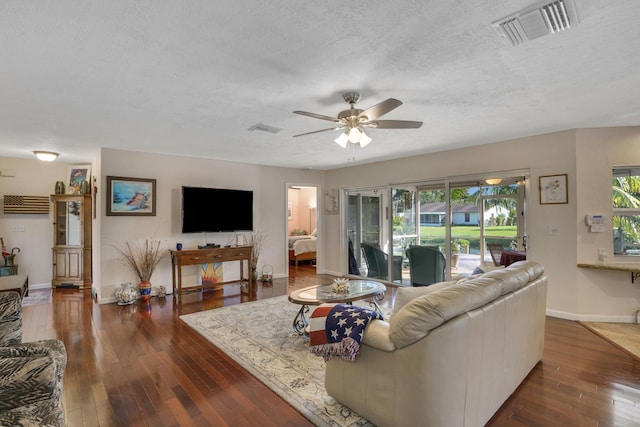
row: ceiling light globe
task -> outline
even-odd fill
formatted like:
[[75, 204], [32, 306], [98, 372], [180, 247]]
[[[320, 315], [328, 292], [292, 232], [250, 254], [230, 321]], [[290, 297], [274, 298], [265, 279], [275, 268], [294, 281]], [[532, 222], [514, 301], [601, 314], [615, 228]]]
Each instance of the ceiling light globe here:
[[502, 179], [500, 178], [488, 178], [490, 179], [485, 179], [485, 183], [489, 185], [497, 185], [501, 183], [502, 181]]
[[349, 140], [346, 134], [345, 133], [341, 133], [339, 137], [335, 139], [335, 142], [343, 148], [346, 148], [346, 146]]
[[363, 148], [367, 146], [372, 140], [370, 137], [363, 132], [360, 140], [360, 147]]
[[37, 151], [33, 151], [33, 152], [39, 160], [48, 162], [53, 161], [60, 155], [56, 152], [44, 151], [35, 150]]
[[351, 128], [349, 132], [348, 138], [349, 142], [354, 143], [359, 143], [362, 135], [362, 132], [357, 128]]

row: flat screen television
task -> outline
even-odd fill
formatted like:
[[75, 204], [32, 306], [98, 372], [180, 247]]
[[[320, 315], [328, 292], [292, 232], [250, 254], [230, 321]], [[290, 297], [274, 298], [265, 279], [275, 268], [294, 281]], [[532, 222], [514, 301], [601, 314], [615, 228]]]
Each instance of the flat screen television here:
[[182, 233], [253, 231], [253, 191], [182, 186]]

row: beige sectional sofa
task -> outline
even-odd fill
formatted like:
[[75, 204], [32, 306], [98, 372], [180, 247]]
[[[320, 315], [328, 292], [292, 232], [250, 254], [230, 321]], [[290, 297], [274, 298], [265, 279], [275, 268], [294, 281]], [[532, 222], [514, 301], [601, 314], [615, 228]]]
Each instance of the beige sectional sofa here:
[[543, 350], [547, 287], [547, 279], [540, 263], [521, 261], [508, 267], [457, 281], [439, 283], [427, 287], [398, 289], [390, 322], [377, 320], [370, 323], [365, 333], [358, 358], [354, 363], [335, 358], [327, 363], [325, 384], [328, 394], [380, 427], [389, 426], [482, 426], [489, 420], [541, 359]]

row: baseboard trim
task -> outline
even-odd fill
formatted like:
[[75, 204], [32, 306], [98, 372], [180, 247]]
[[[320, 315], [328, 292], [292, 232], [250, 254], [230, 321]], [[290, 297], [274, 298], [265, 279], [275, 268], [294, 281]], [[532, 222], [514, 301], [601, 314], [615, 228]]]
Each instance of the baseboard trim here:
[[616, 323], [635, 323], [636, 319], [634, 315], [608, 315], [582, 314], [578, 314], [554, 310], [547, 309], [546, 314], [547, 316], [559, 318], [567, 320], [583, 322], [593, 322]]
[[31, 290], [50, 289], [52, 289], [51, 283], [32, 284], [30, 283], [28, 287], [30, 291]]

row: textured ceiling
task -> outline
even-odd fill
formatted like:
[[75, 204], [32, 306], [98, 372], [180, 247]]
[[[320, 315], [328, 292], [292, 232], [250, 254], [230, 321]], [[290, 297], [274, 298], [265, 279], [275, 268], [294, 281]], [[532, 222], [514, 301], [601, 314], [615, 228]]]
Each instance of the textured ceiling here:
[[[574, 0], [581, 22], [569, 30], [510, 47], [497, 36], [490, 23], [536, 3], [525, 0], [485, 0], [307, 1], [295, 0], [171, 1], [167, 0], [35, 1], [0, 2], [0, 156], [33, 158], [32, 149], [59, 151], [63, 162], [91, 162], [99, 147], [176, 154], [276, 166], [324, 169], [486, 143], [573, 128], [640, 125], [640, 3], [636, 0]], [[405, 103], [383, 118], [424, 121], [422, 129], [366, 131], [374, 140], [367, 148], [343, 149], [333, 142], [337, 131], [295, 138], [291, 135], [330, 127], [332, 123], [291, 113], [297, 109], [332, 116], [348, 107], [340, 95], [354, 89], [363, 95], [357, 107], [366, 108], [393, 96]], [[283, 129], [277, 134], [248, 130], [259, 122]]]

